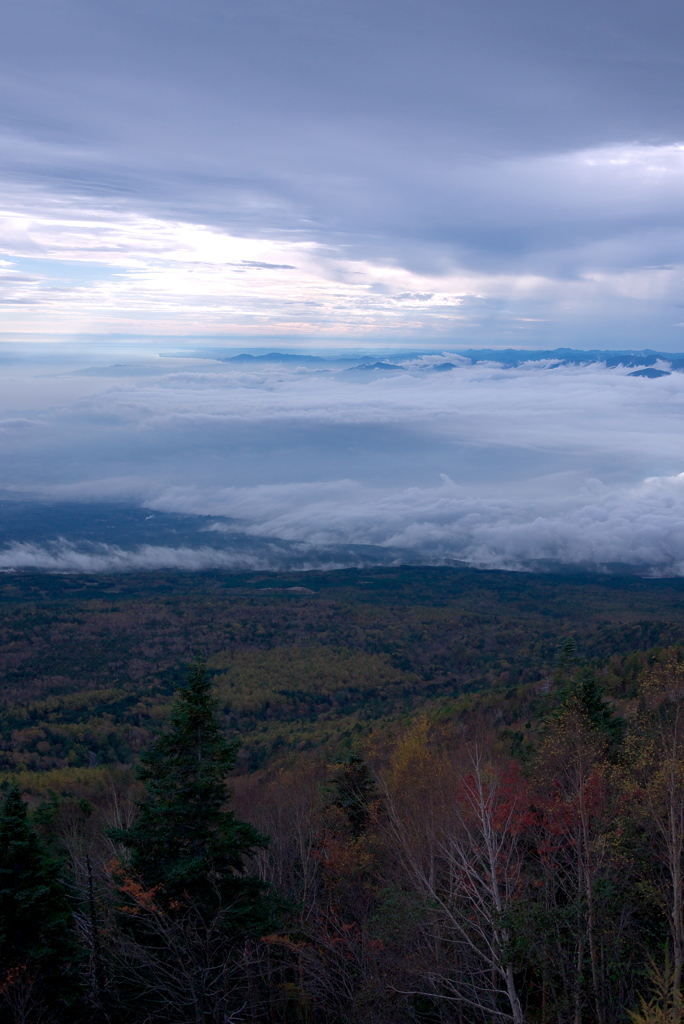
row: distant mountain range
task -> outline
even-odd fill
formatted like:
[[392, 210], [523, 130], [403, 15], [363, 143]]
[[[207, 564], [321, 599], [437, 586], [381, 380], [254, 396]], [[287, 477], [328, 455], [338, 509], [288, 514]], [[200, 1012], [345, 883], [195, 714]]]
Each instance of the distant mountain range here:
[[559, 364], [583, 364], [595, 362], [605, 363], [609, 367], [650, 367], [660, 360], [670, 363], [672, 369], [684, 370], [684, 353], [669, 353], [650, 350], [577, 350], [565, 348], [559, 348], [554, 350], [528, 350], [508, 349], [504, 350], [484, 349], [456, 351], [460, 355], [470, 359], [474, 363], [486, 361], [493, 361], [516, 366], [528, 361], [545, 360], [557, 360]]
[[[335, 367], [343, 369], [372, 371], [383, 370], [402, 370], [407, 363], [430, 356], [451, 353], [470, 363], [495, 362], [508, 366], [518, 366], [526, 362], [553, 360], [559, 365], [577, 365], [589, 363], [604, 363], [609, 367], [626, 367], [643, 368], [652, 367], [659, 361], [668, 362], [673, 370], [684, 370], [684, 353], [670, 353], [651, 350], [578, 350], [566, 348], [552, 350], [496, 349], [450, 349], [428, 353], [424, 351], [396, 353], [387, 356], [380, 360], [377, 356], [332, 357], [276, 352], [255, 355], [247, 353], [229, 356], [217, 354], [213, 356], [223, 362], [236, 365], [280, 364], [324, 369]], [[444, 371], [456, 368], [456, 364], [447, 361], [437, 364], [424, 364], [423, 369]]]

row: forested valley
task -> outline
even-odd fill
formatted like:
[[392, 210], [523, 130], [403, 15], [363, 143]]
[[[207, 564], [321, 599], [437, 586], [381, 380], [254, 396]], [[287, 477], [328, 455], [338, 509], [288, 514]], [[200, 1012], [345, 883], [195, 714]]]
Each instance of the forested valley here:
[[322, 573], [92, 577], [8, 576], [0, 581], [0, 788], [0, 1019], [4, 1022], [218, 1024], [264, 1021], [275, 1024], [465, 1024], [494, 1021], [535, 1024], [681, 1024], [684, 959], [684, 586], [681, 581], [405, 568]]

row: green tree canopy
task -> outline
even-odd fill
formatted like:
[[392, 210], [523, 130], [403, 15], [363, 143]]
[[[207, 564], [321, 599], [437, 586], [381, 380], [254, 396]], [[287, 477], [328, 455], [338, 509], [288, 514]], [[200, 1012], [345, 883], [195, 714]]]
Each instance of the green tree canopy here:
[[158, 739], [141, 759], [138, 776], [147, 786], [147, 796], [132, 827], [111, 833], [129, 850], [131, 870], [147, 888], [159, 887], [157, 897], [167, 906], [191, 907], [207, 918], [222, 912], [225, 929], [238, 934], [262, 934], [272, 926], [274, 900], [263, 882], [245, 873], [245, 859], [267, 844], [266, 838], [226, 807], [229, 794], [225, 777], [235, 764], [237, 743], [227, 743], [219, 724], [206, 670], [201, 663], [196, 663], [173, 705], [170, 731]]
[[591, 666], [583, 666], [563, 689], [561, 713], [571, 709], [579, 711], [585, 718], [590, 727], [604, 733], [610, 742], [619, 742], [622, 736], [624, 723], [614, 712], [610, 705], [605, 700], [602, 689]]
[[76, 995], [75, 968], [80, 953], [73, 936], [73, 918], [67, 889], [60, 877], [60, 864], [43, 843], [32, 826], [18, 786], [11, 786], [0, 811], [0, 967], [4, 986], [23, 983], [24, 975], [44, 991], [48, 991], [52, 1002], [70, 1003]]

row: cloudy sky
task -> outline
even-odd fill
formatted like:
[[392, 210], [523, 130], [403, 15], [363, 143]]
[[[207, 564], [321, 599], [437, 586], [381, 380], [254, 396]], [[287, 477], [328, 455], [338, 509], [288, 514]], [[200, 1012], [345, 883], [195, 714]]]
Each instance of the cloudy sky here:
[[681, 104], [684, 12], [676, 0], [579, 0], [572, 4], [533, 0], [394, 0], [55, 0], [25, 0], [5, 5], [0, 40], [0, 333], [27, 335], [211, 335], [253, 342], [297, 339], [298, 343], [472, 346], [684, 348], [683, 227], [684, 171], [684, 109]]
[[[270, 537], [328, 559], [335, 545], [364, 545], [430, 560], [456, 558], [480, 566], [523, 568], [548, 562], [601, 566], [621, 561], [645, 571], [684, 573], [684, 371], [650, 380], [596, 359], [577, 366], [532, 358], [516, 367], [461, 359], [464, 349], [645, 349], [684, 353], [684, 9], [672, 0], [519, 0], [184, 0], [24, 0], [5, 4], [0, 42], [0, 449], [3, 499], [118, 503], [155, 512], [229, 517], [258, 562]], [[218, 522], [212, 543], [181, 552], [164, 540], [126, 554], [124, 536], [76, 550], [74, 537], [6, 538], [0, 568], [238, 564], [226, 547], [217, 555]], [[383, 354], [399, 369], [362, 372], [342, 363], [237, 365], [219, 361], [231, 353], [274, 349], [339, 357]]]

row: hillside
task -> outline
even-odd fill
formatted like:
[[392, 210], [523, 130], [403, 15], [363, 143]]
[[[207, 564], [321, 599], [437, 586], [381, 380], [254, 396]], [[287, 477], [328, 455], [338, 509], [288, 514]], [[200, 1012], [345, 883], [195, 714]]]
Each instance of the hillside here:
[[[672, 1020], [681, 996], [684, 888], [684, 584], [679, 580], [488, 573], [469, 570], [400, 568], [282, 575], [7, 576], [0, 583], [0, 663], [2, 677], [0, 910], [10, 927], [0, 999], [1, 1020], [144, 1024], [265, 1020], [278, 1024], [550, 1024], [657, 1024]], [[60, 944], [46, 947], [54, 923]]]
[[464, 568], [406, 568], [278, 574], [172, 573], [106, 576], [8, 574], [0, 580], [0, 698], [2, 705], [0, 764], [5, 771], [23, 767], [39, 772], [132, 763], [167, 719], [171, 692], [196, 654], [205, 658], [214, 677], [227, 733], [242, 740], [238, 770], [248, 771], [267, 764], [278, 752], [323, 746], [333, 757], [353, 746], [376, 727], [404, 720], [422, 708], [443, 713], [475, 694], [500, 703], [511, 722], [521, 715], [551, 672], [561, 638], [575, 636], [581, 655], [604, 667], [635, 652], [679, 643], [684, 636], [684, 580], [590, 575], [566, 576], [481, 572]]

